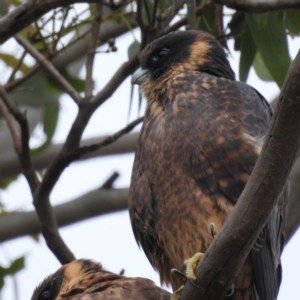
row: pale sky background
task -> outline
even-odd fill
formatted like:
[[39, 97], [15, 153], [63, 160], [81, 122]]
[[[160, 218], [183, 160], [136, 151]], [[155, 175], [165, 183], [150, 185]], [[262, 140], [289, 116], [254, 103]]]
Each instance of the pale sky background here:
[[[149, 278], [153, 280], [159, 285], [158, 275], [152, 268], [145, 255], [138, 247], [133, 236], [129, 219], [128, 212], [126, 211], [87, 220], [61, 229], [61, 235], [74, 254], [78, 258], [89, 258], [101, 262], [106, 269], [117, 273], [124, 268], [126, 276], [136, 276]], [[121, 175], [115, 183], [115, 187], [128, 187], [130, 183], [130, 177], [134, 154], [121, 155], [89, 160], [81, 163], [74, 163], [64, 172], [51, 195], [51, 201], [53, 205], [67, 201], [98, 187], [111, 175], [113, 171], [118, 171]], [[8, 261], [24, 255], [26, 256], [26, 268], [16, 275], [19, 300], [29, 300], [34, 289], [44, 278], [58, 269], [60, 264], [47, 247], [42, 237], [38, 243], [30, 237], [24, 237], [15, 240], [0, 244], [0, 265], [8, 265]], [[126, 126], [128, 119], [128, 112], [130, 97], [130, 78], [128, 78], [108, 101], [98, 109], [91, 119], [84, 133], [83, 138], [93, 137], [113, 133]], [[283, 280], [278, 300], [295, 299], [300, 299], [299, 279], [300, 259], [300, 232], [298, 232], [285, 249], [282, 257], [283, 265]], [[127, 60], [127, 47], [134, 41], [133, 37], [130, 33], [116, 39], [117, 53], [101, 54], [97, 55], [95, 65], [94, 78], [96, 85], [96, 91], [100, 90], [108, 81], [122, 62]], [[15, 209], [21, 206], [27, 210], [33, 210], [32, 200], [28, 186], [23, 176], [19, 176], [19, 178], [0, 194], [2, 200], [8, 209]], [[62, 96], [61, 101], [61, 110], [58, 127], [53, 142], [63, 142], [76, 115], [77, 107], [68, 96]], [[277, 85], [273, 83], [261, 82], [251, 68], [248, 83], [254, 87], [270, 101], [280, 92]], [[0, 296], [0, 300], [14, 300], [13, 279], [7, 279], [4, 290]], [[233, 41], [228, 41], [231, 51], [230, 62], [232, 67], [238, 76], [239, 53], [233, 50]], [[294, 58], [299, 48], [300, 42], [299, 38], [293, 40], [289, 38], [290, 50], [291, 57]], [[137, 117], [137, 88], [136, 91], [130, 121]], [[79, 76], [84, 77], [84, 69]], [[137, 29], [134, 36], [139, 37]]]

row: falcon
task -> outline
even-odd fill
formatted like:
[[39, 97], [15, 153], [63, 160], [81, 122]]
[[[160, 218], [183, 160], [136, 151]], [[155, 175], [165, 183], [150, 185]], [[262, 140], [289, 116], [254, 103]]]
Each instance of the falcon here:
[[170, 300], [170, 293], [156, 286], [151, 280], [143, 278], [132, 278], [119, 275], [104, 270], [100, 264], [88, 259], [80, 259], [64, 265], [53, 274], [46, 278], [35, 290], [31, 299], [32, 300], [118, 300]]
[[[144, 121], [138, 141], [133, 167], [129, 197], [129, 210], [133, 232], [136, 240], [143, 249], [152, 266], [158, 271], [162, 283], [171, 284], [174, 291], [182, 285], [182, 278], [171, 274], [170, 269], [180, 269], [183, 262], [198, 252], [204, 253], [211, 243], [216, 233], [222, 226], [234, 207], [245, 186], [259, 155], [272, 115], [271, 109], [264, 97], [256, 90], [247, 84], [236, 81], [225, 52], [217, 40], [209, 34], [201, 31], [177, 31], [162, 37], [147, 45], [140, 55], [140, 68], [133, 74], [132, 83], [140, 85], [147, 102]], [[268, 221], [257, 240], [234, 282], [234, 292], [225, 299], [240, 300], [276, 300], [281, 280], [281, 263], [280, 258], [284, 243], [283, 225], [285, 218], [285, 210], [289, 188], [286, 184]]]

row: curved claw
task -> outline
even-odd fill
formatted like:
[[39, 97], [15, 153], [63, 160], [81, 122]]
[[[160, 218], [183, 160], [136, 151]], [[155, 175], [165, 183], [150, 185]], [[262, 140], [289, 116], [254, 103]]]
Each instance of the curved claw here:
[[186, 275], [177, 269], [173, 268], [175, 269], [171, 269], [171, 273], [177, 275], [184, 277], [187, 281], [189, 281], [192, 286], [196, 288], [200, 288], [192, 279], [187, 277]]
[[233, 296], [235, 289], [235, 287], [233, 283], [231, 288], [227, 293], [225, 297], [226, 298]]

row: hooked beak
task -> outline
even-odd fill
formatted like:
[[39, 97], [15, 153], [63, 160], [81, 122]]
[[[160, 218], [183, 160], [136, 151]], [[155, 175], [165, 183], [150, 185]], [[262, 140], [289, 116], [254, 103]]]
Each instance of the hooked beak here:
[[140, 68], [136, 70], [132, 76], [131, 83], [132, 84], [134, 84], [141, 85], [146, 78], [148, 73], [148, 70]]

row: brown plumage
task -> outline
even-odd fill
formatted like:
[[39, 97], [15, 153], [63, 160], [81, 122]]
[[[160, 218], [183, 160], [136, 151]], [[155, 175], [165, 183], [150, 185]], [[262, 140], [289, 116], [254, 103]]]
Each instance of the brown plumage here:
[[101, 264], [95, 262], [91, 260], [84, 259], [80, 259], [64, 265], [53, 274], [46, 278], [35, 290], [31, 299], [32, 300], [118, 300], [130, 300], [134, 299], [141, 300], [170, 300], [170, 293], [156, 286], [151, 280], [143, 278], [132, 278], [115, 274], [107, 271], [102, 268]]
[[[182, 31], [168, 34], [148, 45], [141, 54], [141, 67], [133, 76], [133, 83], [141, 84], [147, 103], [144, 122], [138, 142], [133, 168], [129, 198], [129, 211], [135, 238], [144, 251], [153, 267], [159, 272], [161, 281], [171, 285], [176, 290], [181, 284], [179, 278], [170, 274], [172, 268], [180, 269], [182, 262], [197, 252], [205, 252], [212, 240], [210, 223], [215, 223], [218, 231], [232, 210], [242, 191], [252, 171], [258, 156], [272, 115], [270, 107], [261, 94], [247, 84], [235, 81], [234, 74], [220, 44], [209, 34], [197, 31]], [[240, 300], [275, 300], [281, 280], [281, 270], [280, 257], [283, 246], [284, 236], [282, 231], [288, 194], [287, 184], [269, 220], [235, 281], [235, 294], [229, 299]]]

